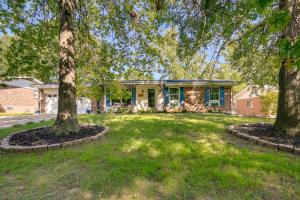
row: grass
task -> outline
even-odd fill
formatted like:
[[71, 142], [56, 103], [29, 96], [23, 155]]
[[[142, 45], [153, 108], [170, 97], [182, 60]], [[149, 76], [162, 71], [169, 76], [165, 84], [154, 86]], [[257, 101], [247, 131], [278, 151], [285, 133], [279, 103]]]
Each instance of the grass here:
[[[226, 133], [226, 128], [229, 124], [266, 121], [268, 119], [246, 118], [217, 114], [195, 114], [191, 113], [169, 114], [161, 113], [162, 114], [122, 115], [86, 115], [80, 116], [80, 123], [93, 123], [105, 125], [111, 127], [111, 131], [102, 143], [90, 143], [77, 147], [40, 153], [23, 154], [19, 153], [0, 153], [0, 199], [139, 199], [273, 199], [300, 199], [300, 158], [288, 153], [280, 152], [251, 144]], [[0, 137], [4, 137], [16, 131], [44, 125], [51, 125], [53, 121], [26, 125], [13, 128], [0, 130]]]
[[29, 116], [34, 114], [31, 113], [0, 113], [0, 117], [16, 116]]

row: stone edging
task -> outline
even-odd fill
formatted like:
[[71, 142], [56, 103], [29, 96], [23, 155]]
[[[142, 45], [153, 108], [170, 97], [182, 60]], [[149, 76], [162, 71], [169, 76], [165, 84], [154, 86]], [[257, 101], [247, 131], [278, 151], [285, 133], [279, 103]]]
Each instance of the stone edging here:
[[[300, 155], [300, 148], [296, 147], [292, 145], [274, 143], [266, 140], [261, 139], [258, 137], [249, 135], [245, 133], [240, 132], [237, 130], [235, 129], [239, 126], [233, 126], [233, 125], [228, 127], [228, 132], [239, 137], [260, 145], [268, 147], [282, 151], [289, 152], [298, 155]], [[246, 125], [248, 124], [244, 124], [242, 125]]]
[[[57, 149], [69, 147], [77, 146], [83, 143], [86, 143], [92, 141], [100, 141], [104, 139], [104, 135], [109, 131], [109, 127], [104, 126], [104, 130], [93, 136], [88, 137], [71, 141], [64, 142], [60, 143], [45, 145], [27, 146], [11, 145], [9, 144], [9, 140], [11, 137], [11, 135], [6, 137], [0, 141], [0, 151], [11, 152], [32, 152], [47, 151], [53, 149]], [[44, 127], [38, 127], [40, 128], [30, 129], [33, 130], [42, 128]], [[13, 134], [19, 133], [24, 131], [20, 131]]]

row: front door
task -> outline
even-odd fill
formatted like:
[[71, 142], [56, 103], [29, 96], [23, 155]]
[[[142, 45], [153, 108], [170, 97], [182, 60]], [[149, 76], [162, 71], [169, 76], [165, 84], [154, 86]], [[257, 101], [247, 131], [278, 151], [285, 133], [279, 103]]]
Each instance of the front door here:
[[154, 108], [155, 106], [155, 89], [148, 89], [148, 105], [150, 108]]

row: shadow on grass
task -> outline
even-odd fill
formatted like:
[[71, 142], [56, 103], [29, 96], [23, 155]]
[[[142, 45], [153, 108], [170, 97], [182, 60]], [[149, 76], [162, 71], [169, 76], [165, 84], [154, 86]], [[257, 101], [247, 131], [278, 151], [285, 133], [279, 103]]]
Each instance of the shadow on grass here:
[[[290, 155], [267, 150], [260, 148], [248, 148], [249, 144], [244, 142], [245, 148], [239, 146], [240, 142], [227, 136], [225, 129], [228, 124], [235, 123], [253, 122], [258, 120], [251, 118], [242, 118], [223, 115], [185, 113], [187, 114], [154, 114], [132, 115], [87, 115], [80, 118], [80, 122], [102, 124], [111, 127], [111, 131], [103, 143], [93, 143], [73, 148], [39, 154], [16, 154], [0, 155], [0, 192], [6, 192], [4, 197], [12, 198], [20, 196], [27, 198], [37, 197], [46, 198], [97, 199], [205, 199], [284, 199], [296, 197], [299, 193], [300, 179], [300, 163], [299, 159]], [[19, 185], [27, 185], [22, 191], [18, 190]]]

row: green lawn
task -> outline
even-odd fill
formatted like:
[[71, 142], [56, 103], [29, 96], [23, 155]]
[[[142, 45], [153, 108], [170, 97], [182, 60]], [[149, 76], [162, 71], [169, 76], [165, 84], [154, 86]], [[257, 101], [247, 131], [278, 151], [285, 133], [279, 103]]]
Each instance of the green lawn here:
[[25, 116], [34, 115], [31, 113], [0, 113], [0, 117], [4, 117], [17, 116]]
[[[77, 147], [40, 153], [23, 154], [19, 153], [0, 153], [0, 199], [138, 199], [258, 199], [300, 199], [300, 157], [254, 145], [226, 133], [226, 127], [231, 124], [249, 122], [268, 121], [264, 119], [246, 118], [216, 114], [160, 114], [122, 115], [85, 115], [80, 117], [81, 123], [96, 123], [111, 127], [111, 131], [103, 142], [90, 143]], [[0, 130], [0, 138], [10, 134], [15, 131], [54, 123], [50, 121], [16, 127], [10, 129]]]

